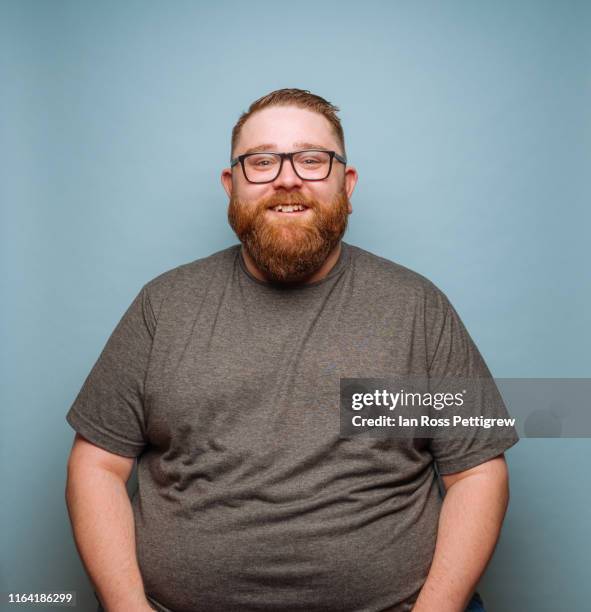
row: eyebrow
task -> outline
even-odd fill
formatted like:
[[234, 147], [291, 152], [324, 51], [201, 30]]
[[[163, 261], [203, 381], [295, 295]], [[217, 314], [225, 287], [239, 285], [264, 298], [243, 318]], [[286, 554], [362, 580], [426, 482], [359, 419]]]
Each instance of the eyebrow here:
[[[243, 153], [246, 154], [261, 152], [266, 151], [272, 152], [277, 150], [277, 145], [274, 143], [265, 143], [248, 149]], [[293, 146], [297, 149], [295, 150], [304, 149], [331, 150], [329, 148], [315, 143], [307, 142], [296, 142]]]

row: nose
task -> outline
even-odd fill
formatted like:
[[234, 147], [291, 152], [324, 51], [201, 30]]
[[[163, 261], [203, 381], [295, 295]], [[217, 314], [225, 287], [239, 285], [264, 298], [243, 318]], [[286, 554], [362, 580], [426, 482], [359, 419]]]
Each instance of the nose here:
[[293, 189], [302, 186], [303, 182], [295, 172], [293, 167], [289, 159], [284, 159], [282, 168], [279, 174], [273, 183], [274, 189]]

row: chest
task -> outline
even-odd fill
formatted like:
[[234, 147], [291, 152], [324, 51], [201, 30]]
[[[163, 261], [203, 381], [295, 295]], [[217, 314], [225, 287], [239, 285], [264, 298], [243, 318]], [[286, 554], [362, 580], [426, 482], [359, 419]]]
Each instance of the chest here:
[[186, 299], [161, 312], [144, 389], [151, 436], [154, 440], [169, 438], [171, 430], [186, 430], [205, 439], [220, 439], [232, 432], [240, 432], [239, 439], [246, 442], [304, 436], [310, 438], [310, 430], [323, 440], [338, 433], [340, 378], [371, 377], [375, 378], [423, 373], [426, 361], [420, 322], [411, 310], [368, 302], [343, 287], [324, 293], [278, 294], [266, 299], [231, 288], [205, 294], [198, 299]]

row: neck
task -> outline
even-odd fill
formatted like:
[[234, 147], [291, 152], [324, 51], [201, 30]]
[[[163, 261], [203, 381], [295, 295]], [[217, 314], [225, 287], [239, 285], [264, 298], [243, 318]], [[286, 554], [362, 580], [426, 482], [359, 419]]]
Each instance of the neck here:
[[[304, 280], [304, 284], [308, 284], [319, 281], [326, 277], [336, 264], [339, 258], [341, 250], [341, 241], [340, 241], [329, 254], [319, 269], [317, 270], [310, 276]], [[264, 282], [270, 282], [271, 280], [256, 264], [247, 249], [243, 245], [241, 249], [242, 254], [247, 270], [256, 278]]]

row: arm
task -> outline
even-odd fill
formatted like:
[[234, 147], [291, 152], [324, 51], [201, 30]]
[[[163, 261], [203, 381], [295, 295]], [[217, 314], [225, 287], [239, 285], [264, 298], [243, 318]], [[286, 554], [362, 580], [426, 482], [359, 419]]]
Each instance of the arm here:
[[77, 434], [69, 457], [66, 491], [66, 502], [77, 547], [86, 570], [104, 607], [107, 612], [143, 612], [152, 610], [145, 596], [143, 584], [137, 561], [135, 549], [135, 533], [132, 509], [126, 487], [126, 483], [132, 471], [134, 459], [120, 456], [101, 449]]
[[494, 551], [508, 503], [509, 495], [507, 466], [503, 455], [465, 471], [442, 476], [447, 492], [443, 502], [439, 522], [436, 547], [431, 568], [412, 612], [463, 612]]

